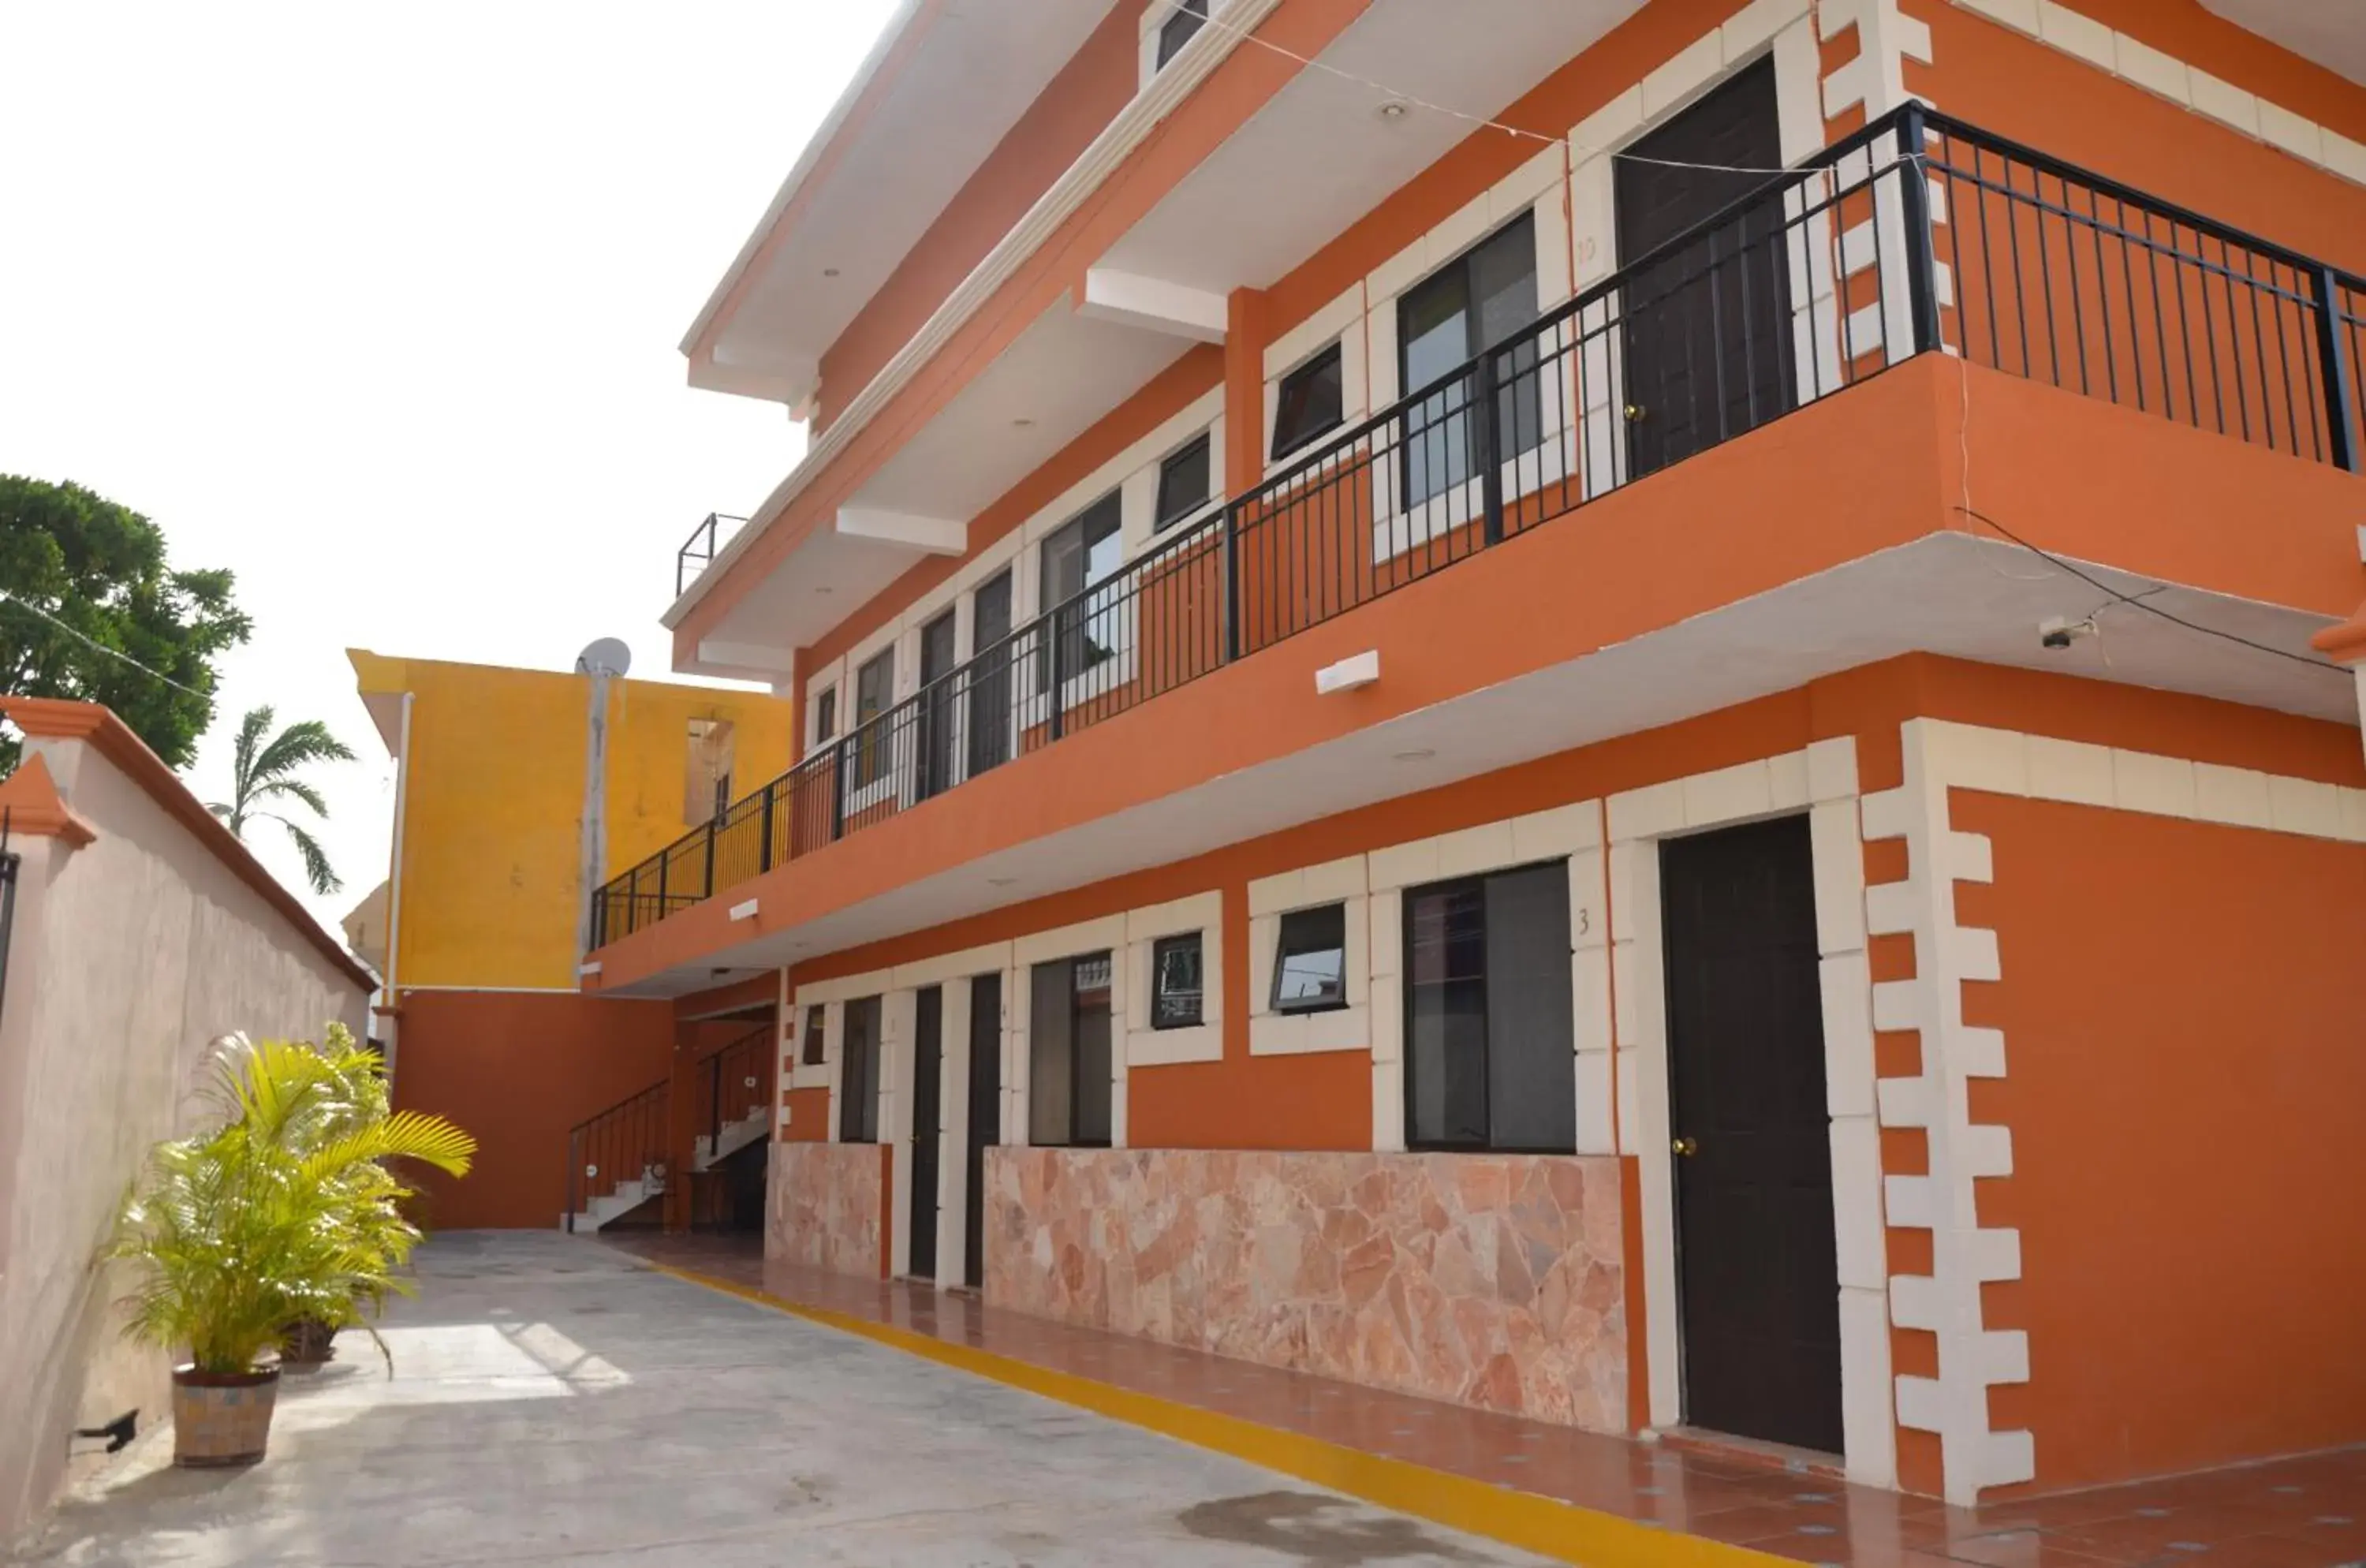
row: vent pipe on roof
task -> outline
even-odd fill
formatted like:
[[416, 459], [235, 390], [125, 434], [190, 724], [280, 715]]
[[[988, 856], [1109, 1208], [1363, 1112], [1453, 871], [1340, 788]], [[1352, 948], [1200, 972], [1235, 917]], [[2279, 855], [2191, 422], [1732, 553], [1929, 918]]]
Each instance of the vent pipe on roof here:
[[629, 645], [615, 637], [601, 637], [587, 645], [577, 658], [576, 671], [589, 675], [586, 772], [579, 828], [580, 875], [579, 904], [579, 963], [590, 952], [594, 937], [593, 909], [597, 893], [604, 882], [606, 840], [604, 802], [609, 682], [625, 675], [630, 667]]

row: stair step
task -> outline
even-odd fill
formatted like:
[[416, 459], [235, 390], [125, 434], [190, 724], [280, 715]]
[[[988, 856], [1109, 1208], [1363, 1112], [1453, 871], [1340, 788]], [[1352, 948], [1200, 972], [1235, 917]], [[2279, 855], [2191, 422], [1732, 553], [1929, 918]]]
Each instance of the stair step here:
[[694, 1168], [704, 1169], [721, 1158], [749, 1145], [769, 1132], [769, 1108], [758, 1106], [750, 1108], [748, 1114], [738, 1121], [726, 1123], [714, 1136], [699, 1135], [694, 1144]]

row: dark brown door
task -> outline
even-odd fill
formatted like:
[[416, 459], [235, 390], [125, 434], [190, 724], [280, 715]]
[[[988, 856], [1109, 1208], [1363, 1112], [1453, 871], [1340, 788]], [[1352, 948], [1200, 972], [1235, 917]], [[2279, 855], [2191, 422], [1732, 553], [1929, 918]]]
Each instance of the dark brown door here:
[[950, 683], [938, 684], [955, 666], [955, 613], [949, 609], [921, 629], [920, 645], [921, 725], [920, 766], [917, 793], [923, 799], [951, 786], [953, 782], [956, 695]]
[[1006, 641], [1012, 629], [1012, 575], [1007, 570], [978, 588], [974, 598], [973, 644], [975, 661], [967, 684], [967, 773], [974, 777], [1008, 760], [1010, 750], [1012, 689], [1010, 650]]
[[937, 1252], [939, 1174], [941, 1136], [941, 1093], [942, 1046], [942, 988], [930, 986], [918, 991], [914, 1069], [907, 1273], [914, 1278], [934, 1279]]
[[990, 973], [972, 980], [969, 1053], [966, 1156], [964, 1277], [970, 1288], [982, 1288], [984, 1277], [984, 1168], [986, 1149], [998, 1143], [1000, 1108], [1001, 976]]
[[1742, 72], [1615, 160], [1615, 204], [1619, 261], [1628, 266], [1713, 218], [1721, 218], [1709, 231], [1640, 269], [1620, 291], [1630, 476], [1638, 478], [1751, 429], [1791, 409], [1796, 400], [1782, 189], [1735, 213], [1727, 209], [1774, 179], [1762, 171], [1782, 167], [1772, 58]]
[[1838, 1287], [1810, 841], [1806, 818], [1789, 818], [1665, 842], [1662, 853], [1684, 1420], [1696, 1427], [1832, 1453], [1842, 1451]]

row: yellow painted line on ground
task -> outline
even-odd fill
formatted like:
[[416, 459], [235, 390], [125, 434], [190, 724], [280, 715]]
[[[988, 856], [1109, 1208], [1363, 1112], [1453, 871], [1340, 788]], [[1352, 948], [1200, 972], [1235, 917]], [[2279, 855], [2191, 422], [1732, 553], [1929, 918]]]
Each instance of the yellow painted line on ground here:
[[1014, 1387], [1085, 1409], [1455, 1529], [1587, 1568], [1798, 1568], [1786, 1560], [1326, 1441], [788, 1299], [740, 1283], [668, 1265], [651, 1263], [659, 1272]]

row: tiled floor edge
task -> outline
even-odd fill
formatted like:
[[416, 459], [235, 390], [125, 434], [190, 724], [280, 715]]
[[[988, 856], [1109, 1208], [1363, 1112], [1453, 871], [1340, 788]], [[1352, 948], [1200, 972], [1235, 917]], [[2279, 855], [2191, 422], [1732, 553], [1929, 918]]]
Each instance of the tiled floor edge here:
[[1742, 1548], [1659, 1529], [1565, 1502], [1371, 1453], [798, 1302], [716, 1276], [650, 1260], [655, 1271], [1211, 1450], [1463, 1532], [1589, 1568], [1766, 1568], [1786, 1561]]

